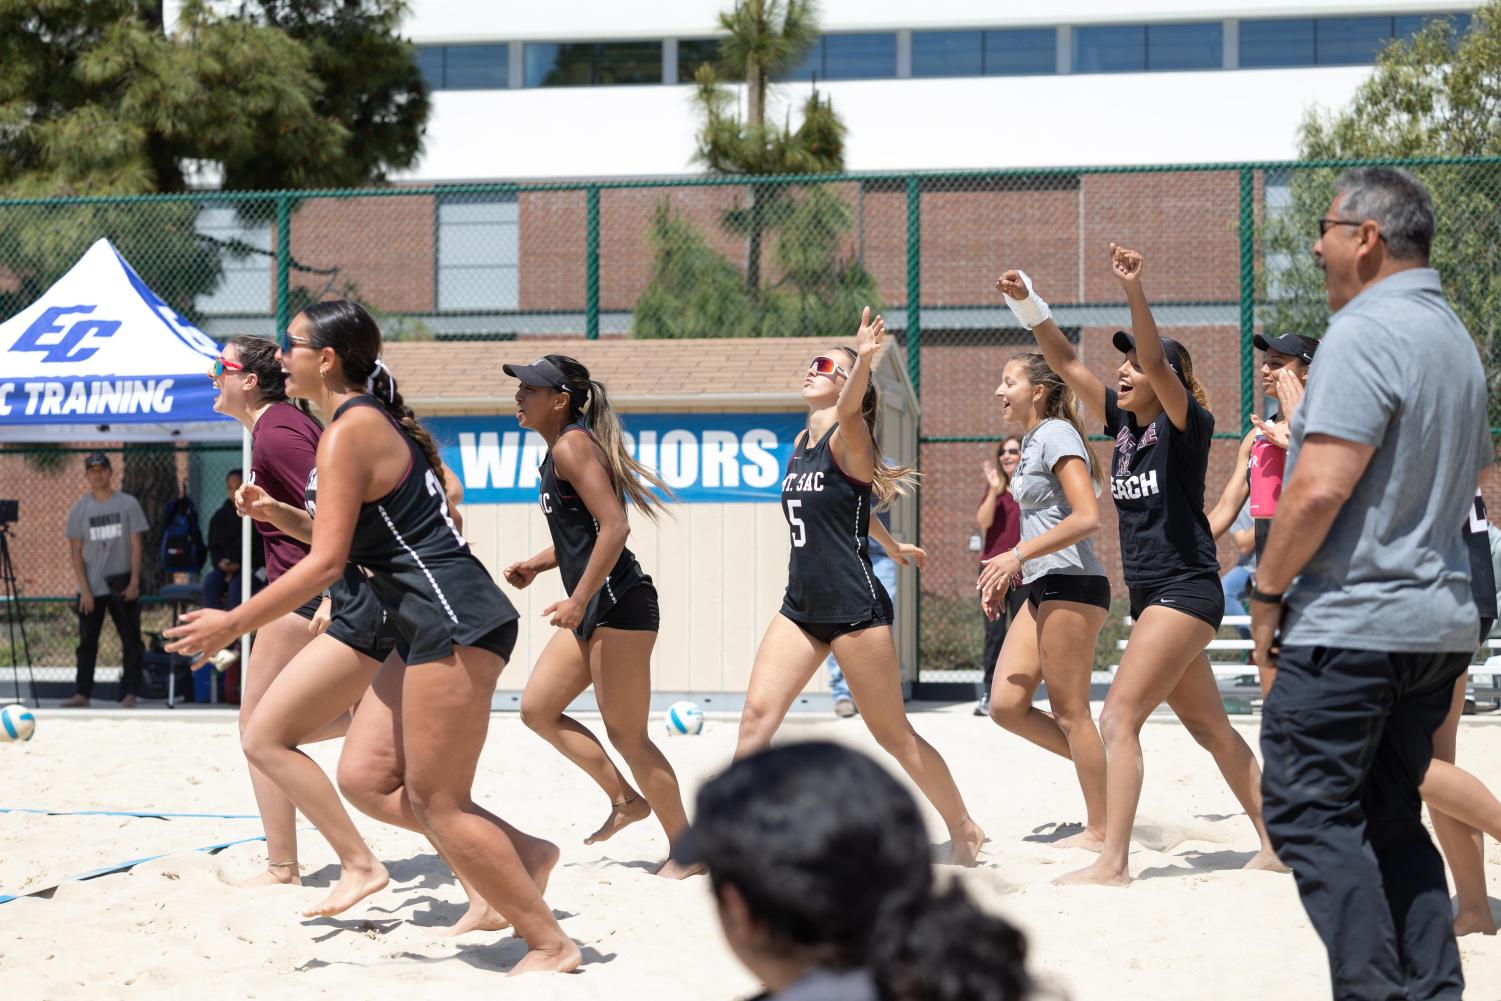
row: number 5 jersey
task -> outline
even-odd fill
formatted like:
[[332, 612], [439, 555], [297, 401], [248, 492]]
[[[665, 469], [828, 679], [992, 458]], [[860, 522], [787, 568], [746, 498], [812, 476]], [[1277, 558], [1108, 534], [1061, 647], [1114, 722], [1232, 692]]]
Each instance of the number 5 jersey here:
[[806, 431], [799, 437], [782, 483], [781, 504], [792, 535], [788, 582], [781, 613], [795, 622], [856, 624], [876, 619], [891, 620], [893, 602], [872, 570], [867, 539], [871, 514], [872, 484], [854, 479], [841, 471], [830, 447], [837, 423], [814, 445]]

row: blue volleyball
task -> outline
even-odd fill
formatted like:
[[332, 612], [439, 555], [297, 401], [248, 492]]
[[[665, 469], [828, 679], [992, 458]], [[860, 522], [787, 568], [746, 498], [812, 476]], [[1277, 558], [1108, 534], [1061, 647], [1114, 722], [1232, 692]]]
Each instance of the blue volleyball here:
[[34, 733], [36, 724], [34, 713], [22, 704], [11, 704], [0, 708], [0, 742], [16, 742], [30, 740]]
[[692, 701], [677, 701], [668, 708], [665, 719], [665, 726], [669, 736], [698, 735], [703, 729], [703, 715], [701, 709]]

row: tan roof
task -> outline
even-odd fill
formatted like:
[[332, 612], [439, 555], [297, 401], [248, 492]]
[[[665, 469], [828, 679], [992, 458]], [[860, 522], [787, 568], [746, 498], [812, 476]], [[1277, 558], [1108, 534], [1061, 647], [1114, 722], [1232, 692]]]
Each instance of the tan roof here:
[[[700, 397], [706, 402], [727, 397], [749, 403], [751, 397], [783, 398], [779, 403], [798, 398], [803, 372], [811, 357], [830, 346], [811, 338], [735, 338], [695, 340], [608, 338], [599, 340], [528, 338], [518, 341], [485, 341], [391, 342], [383, 348], [383, 357], [397, 378], [403, 397], [414, 407], [470, 406], [510, 396], [516, 383], [501, 371], [504, 363], [528, 363], [547, 353], [575, 356], [621, 402], [666, 397], [677, 399]], [[887, 351], [884, 365], [899, 365], [900, 352]]]

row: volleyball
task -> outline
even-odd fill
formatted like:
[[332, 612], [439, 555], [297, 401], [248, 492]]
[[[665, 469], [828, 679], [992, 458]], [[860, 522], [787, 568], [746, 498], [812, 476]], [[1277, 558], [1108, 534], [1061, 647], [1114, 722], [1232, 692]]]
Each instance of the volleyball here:
[[21, 704], [11, 704], [0, 708], [0, 742], [14, 742], [30, 740], [34, 733], [36, 724], [35, 717], [30, 709]]
[[703, 715], [701, 710], [695, 703], [688, 701], [680, 701], [673, 704], [668, 708], [665, 719], [665, 727], [669, 736], [690, 735], [698, 735], [703, 729]]

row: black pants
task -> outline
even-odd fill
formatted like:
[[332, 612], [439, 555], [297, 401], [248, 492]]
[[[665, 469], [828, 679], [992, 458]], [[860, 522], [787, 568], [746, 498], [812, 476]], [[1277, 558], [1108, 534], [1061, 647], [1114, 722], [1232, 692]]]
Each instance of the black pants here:
[[982, 655], [983, 677], [983, 691], [989, 691], [1000, 652], [1006, 636], [1010, 617], [1008, 612], [1003, 612], [995, 622], [985, 617], [985, 637]]
[[120, 696], [137, 694], [140, 688], [143, 647], [140, 631], [140, 601], [125, 601], [122, 595], [112, 593], [94, 597], [93, 612], [79, 614], [80, 628], [80, 641], [77, 650], [77, 691], [87, 698], [92, 696], [99, 638], [104, 618], [107, 610], [120, 636], [123, 656]]
[[1432, 757], [1432, 738], [1449, 709], [1454, 681], [1467, 668], [1469, 653], [1397, 653], [1283, 646], [1275, 685], [1266, 701], [1262, 728], [1264, 816], [1270, 838], [1281, 859], [1292, 868], [1305, 909], [1328, 950], [1334, 997], [1339, 1001], [1460, 999], [1463, 981], [1442, 860], [1421, 822], [1419, 787]]

